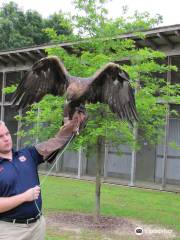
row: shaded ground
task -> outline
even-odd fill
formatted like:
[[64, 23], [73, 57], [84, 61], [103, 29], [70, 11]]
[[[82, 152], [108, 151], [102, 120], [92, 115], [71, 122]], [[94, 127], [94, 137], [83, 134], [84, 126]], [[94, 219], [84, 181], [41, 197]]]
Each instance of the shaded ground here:
[[[46, 219], [48, 228], [48, 239], [84, 240], [131, 240], [139, 239], [145, 240], [156, 240], [176, 239], [180, 239], [180, 234], [176, 232], [171, 229], [161, 228], [157, 226], [143, 224], [139, 221], [131, 220], [126, 218], [110, 217], [101, 216], [98, 223], [94, 223], [92, 215], [85, 214], [67, 213], [51, 213], [46, 215]], [[137, 227], [140, 233], [138, 236], [137, 231], [138, 233]], [[51, 238], [51, 236], [56, 236], [55, 238]]]

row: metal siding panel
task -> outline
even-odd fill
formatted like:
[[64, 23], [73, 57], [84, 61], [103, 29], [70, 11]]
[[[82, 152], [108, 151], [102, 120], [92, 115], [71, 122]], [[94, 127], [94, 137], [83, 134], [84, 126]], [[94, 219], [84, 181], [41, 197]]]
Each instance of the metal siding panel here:
[[77, 169], [78, 167], [78, 152], [71, 151], [67, 151], [64, 153], [63, 162], [63, 168], [68, 169], [68, 168], [71, 169]]
[[167, 176], [166, 174], [167, 179], [176, 180], [180, 180], [180, 159], [168, 158], [167, 165]]
[[130, 174], [131, 164], [131, 155], [127, 155], [127, 154], [120, 156], [116, 155], [118, 154], [109, 153], [108, 157], [107, 168], [107, 172], [115, 173]]
[[[169, 146], [168, 147], [168, 152], [167, 169], [166, 178], [168, 182], [168, 179], [173, 180], [180, 180], [180, 150], [175, 149]], [[175, 142], [180, 148], [180, 119], [170, 119], [169, 131], [168, 142]], [[156, 169], [155, 174], [156, 174], [156, 178], [161, 178], [162, 174], [162, 166], [163, 152], [163, 148], [164, 148], [163, 144], [159, 144], [157, 147], [156, 165]]]
[[[169, 143], [173, 142], [177, 143], [175, 144], [180, 147], [180, 119], [170, 119], [170, 123], [169, 136]], [[180, 151], [169, 146], [168, 149], [168, 155], [171, 156], [179, 156], [179, 161], [180, 159]]]
[[161, 157], [157, 157], [156, 162], [155, 177], [156, 178], [161, 178], [162, 176], [162, 158]]

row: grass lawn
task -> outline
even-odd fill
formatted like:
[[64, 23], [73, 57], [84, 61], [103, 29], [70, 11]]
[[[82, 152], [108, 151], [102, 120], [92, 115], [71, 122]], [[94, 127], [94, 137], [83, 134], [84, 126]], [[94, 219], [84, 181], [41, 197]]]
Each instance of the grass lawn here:
[[[180, 231], [180, 194], [156, 191], [111, 185], [107, 184], [102, 184], [101, 199], [101, 214], [104, 215], [130, 218], [135, 220], [139, 220], [146, 224], [154, 224], [178, 231]], [[95, 183], [82, 180], [71, 179], [51, 176], [47, 178], [46, 182], [42, 187], [44, 213], [55, 212], [71, 212], [92, 213], [94, 209], [94, 205]], [[49, 239], [69, 239], [67, 238], [46, 238]], [[40, 178], [43, 179], [44, 175]]]

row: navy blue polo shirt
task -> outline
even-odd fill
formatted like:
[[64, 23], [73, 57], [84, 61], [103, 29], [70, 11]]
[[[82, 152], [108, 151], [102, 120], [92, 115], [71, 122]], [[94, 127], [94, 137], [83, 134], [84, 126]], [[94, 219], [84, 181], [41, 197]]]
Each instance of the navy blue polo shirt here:
[[[25, 148], [18, 151], [13, 151], [13, 157], [12, 161], [7, 160], [9, 159], [0, 158], [0, 197], [10, 197], [24, 192], [30, 188], [34, 187], [39, 184], [39, 180], [37, 168], [39, 164], [43, 162], [43, 158], [37, 151], [35, 147], [28, 147], [30, 148]], [[0, 218], [23, 219], [35, 217], [39, 213], [34, 201], [26, 202], [18, 206], [13, 209], [3, 213], [0, 213]], [[41, 211], [42, 202], [41, 193], [36, 201], [39, 208]]]

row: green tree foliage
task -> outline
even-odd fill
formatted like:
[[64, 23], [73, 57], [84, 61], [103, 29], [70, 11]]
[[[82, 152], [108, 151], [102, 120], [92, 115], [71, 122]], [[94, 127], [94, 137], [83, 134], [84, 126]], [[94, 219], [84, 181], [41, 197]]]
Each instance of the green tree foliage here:
[[65, 16], [62, 12], [56, 13], [50, 16], [46, 19], [43, 19], [41, 15], [38, 12], [29, 10], [25, 12], [19, 8], [17, 4], [13, 2], [7, 3], [9, 4], [4, 4], [0, 11], [0, 30], [1, 34], [0, 39], [0, 50], [15, 48], [20, 48], [28, 46], [37, 45], [50, 42], [51, 40], [44, 30], [46, 28], [52, 28], [56, 31], [57, 35], [62, 34], [62, 33], [66, 35], [72, 33], [72, 27], [69, 20], [67, 15]]
[[67, 14], [65, 14], [60, 11], [58, 12], [60, 13], [54, 13], [54, 14], [49, 16], [48, 19], [45, 19], [45, 27], [48, 28], [53, 29], [56, 33], [58, 35], [62, 35], [60, 34], [67, 35], [71, 34], [73, 29], [72, 30], [72, 25], [70, 21], [69, 22], [69, 17], [71, 17]]
[[16, 116], [16, 120], [21, 120], [22, 122], [22, 126], [20, 130], [17, 134], [18, 134], [18, 136], [23, 138], [27, 136], [28, 136], [28, 140], [25, 141], [25, 145], [31, 144], [38, 141], [39, 142], [49, 138], [56, 134], [56, 133], [58, 129], [62, 124], [63, 118], [63, 111], [64, 99], [50, 95], [45, 96], [42, 101], [37, 104], [33, 104], [26, 112], [23, 116], [19, 116], [19, 115]]
[[107, 3], [112, 1], [108, 0], [73, 0], [74, 6], [78, 10], [78, 14], [74, 16], [74, 20], [78, 31], [78, 34], [84, 36], [84, 35], [88, 36], [93, 37], [93, 36], [102, 38], [103, 37], [114, 37], [120, 34], [127, 32], [132, 32], [144, 30], [157, 25], [162, 22], [162, 18], [158, 13], [153, 19], [148, 12], [140, 13], [137, 11], [131, 16], [128, 15], [128, 7], [126, 6], [119, 10], [119, 14], [120, 16], [114, 19], [108, 17]]

